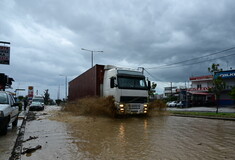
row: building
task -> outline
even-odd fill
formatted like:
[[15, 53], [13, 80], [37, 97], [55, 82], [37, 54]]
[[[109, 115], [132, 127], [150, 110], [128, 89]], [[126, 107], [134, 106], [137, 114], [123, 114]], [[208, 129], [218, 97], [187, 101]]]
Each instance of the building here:
[[5, 73], [0, 73], [0, 90], [1, 90], [5, 91], [5, 89], [10, 88], [11, 88], [12, 82], [15, 80], [13, 78], [9, 77], [10, 76], [3, 74]]
[[163, 97], [166, 98], [167, 98], [174, 95], [175, 94], [176, 94], [177, 87], [173, 86], [175, 87], [164, 87], [164, 93]]
[[204, 76], [190, 77], [189, 79], [191, 82], [191, 88], [188, 88], [187, 91], [188, 96], [188, 100], [190, 100], [190, 104], [188, 105], [195, 106], [211, 106], [215, 105], [215, 98], [214, 94], [209, 92], [209, 88], [213, 87], [213, 75], [206, 75]]
[[215, 78], [219, 76], [222, 77], [222, 78], [225, 83], [226, 87], [224, 91], [222, 91], [219, 102], [221, 106], [235, 105], [235, 100], [233, 99], [232, 98], [229, 94], [231, 91], [234, 86], [235, 88], [235, 70], [226, 70], [228, 71], [223, 71], [215, 73]]
[[228, 106], [235, 105], [235, 100], [228, 94], [230, 93], [232, 88], [235, 87], [235, 70], [229, 70], [225, 71], [221, 71], [214, 74], [216, 75], [210, 75], [195, 77], [190, 77], [189, 79], [191, 82], [191, 88], [188, 88], [187, 91], [188, 97], [186, 98], [190, 101], [190, 105], [193, 106], [212, 106], [216, 104], [215, 97], [215, 95], [213, 93], [209, 92], [209, 88], [213, 87], [213, 79], [218, 77], [218, 76], [222, 77], [222, 78], [226, 85], [225, 89], [222, 91], [220, 96], [219, 103], [220, 106]]

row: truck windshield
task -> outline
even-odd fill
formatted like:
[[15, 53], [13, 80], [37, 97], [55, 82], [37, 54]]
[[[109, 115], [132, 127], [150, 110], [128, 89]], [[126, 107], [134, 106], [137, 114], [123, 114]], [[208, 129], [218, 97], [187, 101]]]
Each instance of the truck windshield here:
[[146, 90], [147, 88], [145, 79], [141, 77], [118, 77], [118, 87], [121, 89], [141, 89]]

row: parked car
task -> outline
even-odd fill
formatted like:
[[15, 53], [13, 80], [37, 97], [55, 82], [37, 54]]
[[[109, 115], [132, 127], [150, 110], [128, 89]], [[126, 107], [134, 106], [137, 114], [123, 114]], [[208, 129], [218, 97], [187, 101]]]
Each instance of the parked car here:
[[167, 106], [170, 107], [176, 107], [177, 101], [172, 101], [168, 103]]
[[0, 91], [0, 135], [6, 135], [8, 130], [8, 125], [12, 123], [13, 128], [14, 127], [17, 126], [18, 121], [19, 109], [19, 103], [16, 103], [14, 98], [10, 92], [2, 91]]
[[35, 96], [34, 98], [33, 96], [32, 102], [39, 102], [44, 103], [44, 98], [41, 96]]
[[32, 101], [32, 102], [29, 107], [29, 111], [39, 111], [44, 110], [44, 103], [37, 101]]
[[185, 107], [185, 101], [179, 101], [176, 105], [176, 107], [182, 107], [180, 108]]

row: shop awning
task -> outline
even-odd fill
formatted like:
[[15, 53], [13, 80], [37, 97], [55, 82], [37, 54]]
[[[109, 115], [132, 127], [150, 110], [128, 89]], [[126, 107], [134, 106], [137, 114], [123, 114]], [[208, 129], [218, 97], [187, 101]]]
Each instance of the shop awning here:
[[203, 92], [188, 92], [194, 95], [215, 95], [213, 93]]

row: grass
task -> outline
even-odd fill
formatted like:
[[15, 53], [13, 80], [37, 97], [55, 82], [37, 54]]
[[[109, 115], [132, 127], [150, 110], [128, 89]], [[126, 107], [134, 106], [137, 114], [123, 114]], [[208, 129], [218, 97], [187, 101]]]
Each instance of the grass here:
[[197, 112], [189, 111], [191, 112], [187, 111], [168, 111], [172, 114], [175, 115], [182, 115], [187, 116], [185, 115], [194, 116], [200, 116], [213, 117], [228, 118], [235, 118], [235, 113], [223, 113], [207, 112]]

